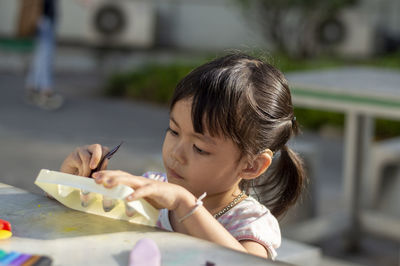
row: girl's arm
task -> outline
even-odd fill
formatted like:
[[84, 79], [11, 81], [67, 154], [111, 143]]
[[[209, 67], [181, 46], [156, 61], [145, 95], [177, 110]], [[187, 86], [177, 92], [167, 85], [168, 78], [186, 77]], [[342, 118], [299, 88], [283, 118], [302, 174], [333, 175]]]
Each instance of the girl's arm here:
[[171, 212], [170, 220], [171, 224], [175, 231], [187, 234], [210, 241], [240, 251], [267, 258], [268, 254], [265, 248], [260, 244], [254, 241], [238, 241], [221, 225], [205, 207], [201, 206], [190, 216], [181, 222], [178, 222], [179, 218], [182, 217], [191, 211], [195, 205], [194, 202], [196, 201], [195, 197], [191, 195], [193, 198], [189, 198], [183, 202], [181, 204], [178, 209]]
[[118, 184], [125, 184], [135, 189], [134, 193], [127, 197], [128, 201], [144, 198], [155, 207], [159, 209], [166, 208], [171, 211], [170, 220], [174, 231], [186, 234], [200, 238], [219, 244], [226, 247], [264, 257], [267, 257], [267, 252], [263, 246], [253, 241], [247, 241], [239, 242], [211, 215], [205, 207], [199, 206], [194, 213], [179, 223], [178, 220], [193, 210], [196, 206], [196, 197], [183, 187], [173, 184], [153, 180], [138, 176], [134, 176], [122, 171], [101, 171], [93, 174], [97, 184], [102, 184], [106, 187], [111, 188]]

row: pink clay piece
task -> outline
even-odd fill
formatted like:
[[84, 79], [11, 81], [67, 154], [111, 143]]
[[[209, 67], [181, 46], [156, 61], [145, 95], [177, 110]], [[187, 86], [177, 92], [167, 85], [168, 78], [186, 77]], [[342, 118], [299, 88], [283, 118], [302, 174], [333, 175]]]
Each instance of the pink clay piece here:
[[130, 254], [130, 259], [129, 266], [160, 266], [161, 264], [161, 256], [160, 251], [157, 245], [152, 239], [146, 238], [141, 238], [135, 245]]

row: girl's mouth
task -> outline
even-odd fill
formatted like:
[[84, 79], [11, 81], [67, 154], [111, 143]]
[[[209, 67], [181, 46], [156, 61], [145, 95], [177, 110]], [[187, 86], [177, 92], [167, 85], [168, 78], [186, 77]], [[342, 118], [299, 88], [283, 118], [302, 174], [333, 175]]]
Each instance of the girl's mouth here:
[[184, 178], [178, 174], [173, 170], [171, 168], [167, 168], [167, 172], [168, 176], [178, 179], [179, 179], [183, 180]]

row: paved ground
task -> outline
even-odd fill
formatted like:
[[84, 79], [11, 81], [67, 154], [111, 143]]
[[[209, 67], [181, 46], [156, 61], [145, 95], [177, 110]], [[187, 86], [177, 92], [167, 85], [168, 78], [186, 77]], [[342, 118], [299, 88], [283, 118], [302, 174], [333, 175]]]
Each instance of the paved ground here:
[[[95, 77], [86, 75], [78, 76], [58, 76], [56, 82], [61, 86], [60, 91], [66, 96], [66, 105], [61, 109], [54, 112], [44, 111], [24, 103], [23, 98], [23, 76], [16, 74], [0, 74], [1, 91], [0, 104], [1, 166], [0, 174], [3, 182], [36, 192], [40, 191], [31, 183], [41, 168], [58, 169], [64, 157], [76, 146], [93, 143], [100, 143], [110, 146], [118, 144], [121, 140], [125, 141], [120, 151], [111, 162], [114, 168], [123, 168], [133, 171], [143, 171], [152, 164], [159, 161], [159, 156], [164, 130], [167, 124], [168, 113], [165, 108], [111, 99], [105, 99], [99, 96], [97, 92], [90, 91], [90, 86], [97, 86]], [[88, 84], [90, 79], [95, 80], [93, 84]], [[81, 92], [82, 96], [76, 96]]]
[[[20, 70], [11, 72], [0, 72], [0, 181], [12, 185], [37, 193], [42, 192], [32, 183], [41, 168], [58, 169], [64, 157], [78, 145], [93, 143], [100, 143], [110, 146], [117, 145], [121, 140], [125, 141], [120, 151], [115, 155], [110, 163], [110, 168], [127, 170], [136, 173], [140, 173], [148, 169], [162, 169], [160, 162], [160, 152], [162, 141], [168, 118], [168, 110], [162, 107], [136, 102], [104, 98], [99, 90], [103, 80], [101, 76], [88, 72], [78, 73], [63, 73], [56, 76], [57, 89], [66, 96], [66, 105], [56, 112], [47, 112], [25, 104], [22, 98], [24, 78]], [[341, 170], [342, 138], [337, 136], [329, 137], [307, 133], [301, 138], [319, 147], [319, 151], [316, 188], [318, 203], [317, 212], [328, 215], [341, 207]], [[348, 253], [343, 249], [342, 236], [334, 236], [317, 243], [330, 258], [324, 260], [324, 265], [351, 265], [350, 262], [366, 265], [399, 265], [399, 244], [375, 237], [366, 235], [362, 239], [360, 252], [356, 253]], [[338, 261], [337, 258], [348, 261]]]

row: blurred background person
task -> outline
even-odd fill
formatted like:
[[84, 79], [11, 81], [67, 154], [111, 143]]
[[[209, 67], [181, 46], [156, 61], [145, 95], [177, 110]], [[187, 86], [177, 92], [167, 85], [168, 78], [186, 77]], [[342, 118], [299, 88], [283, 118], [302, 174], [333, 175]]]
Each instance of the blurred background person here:
[[54, 91], [53, 76], [53, 61], [55, 46], [55, 37], [58, 11], [57, 8], [58, 4], [58, 0], [43, 0], [39, 1], [35, 1], [36, 9], [38, 13], [37, 18], [35, 47], [32, 61], [29, 68], [26, 83], [26, 100], [30, 103], [34, 104], [46, 110], [54, 110], [60, 108], [64, 101], [63, 97]]

